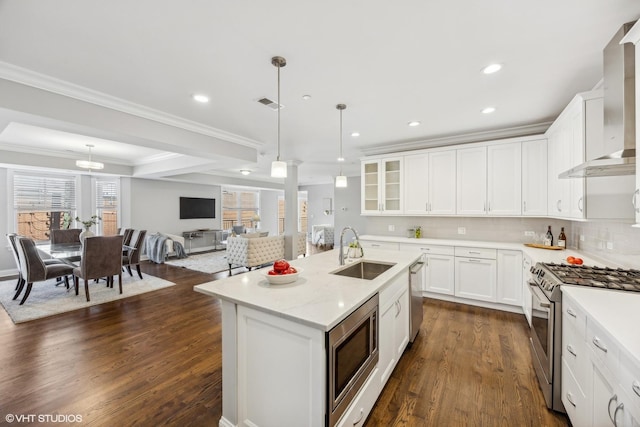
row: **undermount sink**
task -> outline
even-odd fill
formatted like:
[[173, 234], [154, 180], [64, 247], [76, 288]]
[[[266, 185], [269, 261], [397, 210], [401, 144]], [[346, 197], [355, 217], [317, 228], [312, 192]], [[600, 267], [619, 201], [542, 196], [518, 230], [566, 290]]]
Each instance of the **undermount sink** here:
[[329, 273], [332, 274], [349, 277], [368, 280], [372, 280], [374, 279], [395, 265], [395, 263], [389, 263], [369, 261], [361, 261], [341, 268]]

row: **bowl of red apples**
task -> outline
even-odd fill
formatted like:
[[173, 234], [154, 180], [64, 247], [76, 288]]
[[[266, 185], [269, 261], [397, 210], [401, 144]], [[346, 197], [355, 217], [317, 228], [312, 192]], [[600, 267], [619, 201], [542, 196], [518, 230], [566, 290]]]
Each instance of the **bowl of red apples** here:
[[290, 265], [286, 260], [281, 259], [274, 262], [272, 269], [263, 269], [261, 270], [267, 279], [270, 284], [286, 284], [295, 282], [302, 270], [299, 268], [295, 268]]

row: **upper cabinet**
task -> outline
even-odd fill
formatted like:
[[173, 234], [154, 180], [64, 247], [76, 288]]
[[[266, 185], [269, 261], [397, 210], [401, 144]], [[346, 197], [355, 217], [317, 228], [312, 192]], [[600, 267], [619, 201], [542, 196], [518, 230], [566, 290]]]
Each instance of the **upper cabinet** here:
[[373, 215], [378, 215], [401, 214], [403, 211], [402, 196], [403, 192], [403, 161], [402, 157], [390, 157], [370, 160], [366, 160], [361, 163], [361, 210], [362, 214]]
[[521, 142], [517, 141], [470, 148], [457, 149], [457, 215], [489, 215], [504, 216], [521, 215]]
[[634, 217], [633, 206], [630, 202], [634, 191], [634, 176], [622, 176], [560, 179], [558, 175], [586, 161], [608, 154], [603, 143], [603, 100], [601, 91], [592, 91], [576, 95], [546, 133], [548, 140], [548, 216], [577, 219], [630, 219]]
[[[636, 114], [636, 145], [640, 138], [640, 23], [636, 21], [636, 23], [627, 34], [623, 40], [623, 42], [630, 42], [635, 44], [635, 80], [636, 78], [635, 85], [636, 94], [635, 98], [636, 102], [635, 110]], [[632, 205], [635, 221], [635, 226], [640, 227], [640, 163], [636, 161], [635, 187], [633, 188]]]
[[538, 139], [538, 140], [526, 141], [522, 142], [522, 216], [547, 216], [547, 139]]
[[412, 215], [456, 215], [456, 150], [447, 150], [445, 151], [435, 151], [405, 156], [403, 165], [405, 174], [404, 185], [404, 213]]

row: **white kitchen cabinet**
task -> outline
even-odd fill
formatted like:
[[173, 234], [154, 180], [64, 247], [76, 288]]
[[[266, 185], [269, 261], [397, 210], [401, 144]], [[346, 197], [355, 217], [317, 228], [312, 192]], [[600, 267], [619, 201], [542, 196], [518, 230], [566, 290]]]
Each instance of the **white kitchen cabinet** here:
[[496, 302], [496, 250], [479, 249], [471, 248], [463, 248], [455, 247], [455, 296], [459, 297], [492, 302]]
[[456, 176], [456, 203], [458, 215], [487, 215], [487, 171], [486, 146], [459, 149], [457, 151]]
[[528, 323], [531, 328], [532, 322], [532, 298], [531, 291], [529, 287], [529, 282], [531, 275], [530, 270], [532, 266], [532, 259], [527, 255], [523, 253], [522, 274], [522, 306], [523, 312]]
[[522, 192], [521, 183], [522, 172], [521, 167], [521, 142], [508, 143], [489, 145], [487, 149], [487, 211], [488, 215], [509, 216], [521, 215], [521, 196]]
[[595, 319], [570, 296], [563, 292], [562, 371], [562, 400], [572, 424], [578, 426], [591, 426], [596, 427], [614, 425], [619, 426], [639, 426], [640, 414], [640, 366], [616, 340], [610, 331], [602, 327], [599, 319]]
[[568, 178], [560, 179], [558, 175], [586, 161], [610, 154], [613, 149], [609, 148], [603, 137], [603, 100], [601, 90], [577, 94], [547, 131], [548, 145], [548, 214], [555, 217], [579, 219], [609, 219], [624, 220], [633, 219], [635, 214], [633, 206], [630, 202], [634, 191], [634, 176], [595, 177], [589, 178]]
[[[636, 145], [640, 138], [640, 56], [640, 24], [637, 22], [629, 31], [623, 40], [625, 42], [635, 43], [635, 68], [636, 72], [635, 77], [635, 86], [636, 94], [635, 98], [636, 126]], [[634, 211], [635, 225], [636, 227], [640, 227], [640, 162], [636, 162], [635, 185], [632, 200], [632, 207]]]
[[[371, 240], [364, 240], [360, 239], [360, 244], [364, 251], [366, 257], [366, 249], [373, 249], [394, 250], [398, 250], [400, 245], [396, 242], [379, 241]], [[338, 244], [339, 246], [339, 242], [335, 242]]]
[[485, 215], [508, 216], [521, 214], [521, 141], [515, 142], [491, 144], [485, 146], [457, 149], [457, 185], [456, 202], [458, 215]]
[[361, 166], [361, 213], [367, 215], [386, 215], [401, 214], [403, 210], [402, 200], [403, 188], [402, 157], [393, 157], [389, 158], [374, 159], [362, 161]]
[[435, 293], [449, 295], [454, 295], [454, 279], [455, 275], [454, 250], [453, 246], [430, 245], [401, 243], [400, 250], [422, 252], [424, 262], [423, 273], [423, 287], [422, 291], [430, 293]]
[[384, 289], [379, 294], [380, 319], [379, 322], [379, 359], [378, 366], [380, 370], [380, 387], [384, 386], [388, 380], [392, 372], [400, 358], [409, 341], [409, 292], [408, 275], [399, 275]]
[[433, 151], [409, 156], [405, 156], [403, 166], [405, 174], [404, 185], [404, 213], [412, 215], [453, 215], [457, 212], [455, 208], [456, 196], [456, 151], [451, 149], [446, 151]]
[[522, 142], [522, 216], [547, 216], [547, 168], [548, 164], [547, 157], [547, 139], [530, 140]]
[[507, 250], [497, 250], [497, 302], [510, 305], [522, 306], [522, 270], [523, 258], [521, 251]]

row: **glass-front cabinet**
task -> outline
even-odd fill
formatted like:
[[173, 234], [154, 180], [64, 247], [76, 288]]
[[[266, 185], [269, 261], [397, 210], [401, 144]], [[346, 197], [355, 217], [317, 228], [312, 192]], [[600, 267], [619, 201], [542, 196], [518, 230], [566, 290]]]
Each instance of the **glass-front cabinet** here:
[[403, 209], [402, 197], [403, 191], [402, 157], [394, 157], [390, 158], [370, 159], [362, 162], [361, 167], [362, 171], [361, 190], [361, 210], [362, 214], [373, 215], [378, 215], [401, 214]]

